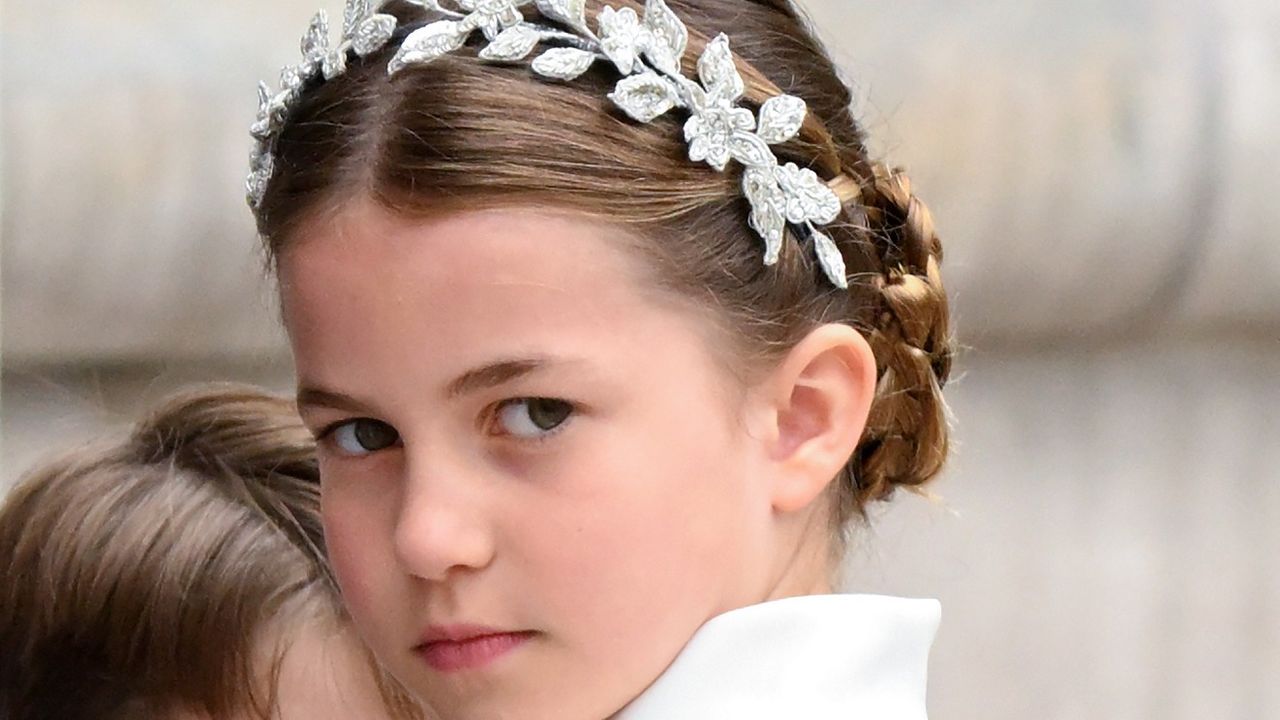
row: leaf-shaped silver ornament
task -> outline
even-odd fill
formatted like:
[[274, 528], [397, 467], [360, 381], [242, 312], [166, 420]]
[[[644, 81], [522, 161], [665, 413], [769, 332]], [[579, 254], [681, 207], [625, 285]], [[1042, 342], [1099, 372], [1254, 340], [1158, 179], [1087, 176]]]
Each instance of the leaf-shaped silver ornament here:
[[807, 114], [807, 105], [801, 98], [785, 94], [772, 97], [761, 106], [757, 134], [769, 144], [776, 144], [790, 140], [797, 135]]
[[332, 51], [325, 56], [322, 62], [322, 69], [323, 75], [326, 80], [330, 80], [344, 73], [346, 69], [346, 51], [344, 45]]
[[734, 63], [727, 36], [722, 33], [709, 43], [700, 57], [697, 65], [699, 77], [706, 92], [708, 105], [714, 105], [721, 101], [733, 102], [741, 98], [745, 91], [745, 84]]
[[763, 168], [748, 168], [743, 177], [743, 191], [752, 208], [748, 221], [749, 225], [765, 240], [766, 248], [764, 259], [764, 265], [772, 265], [777, 262], [785, 233], [785, 219], [781, 207], [783, 200], [773, 176], [772, 170]]
[[271, 90], [265, 82], [259, 81], [258, 86], [258, 113], [254, 122], [250, 128], [250, 134], [258, 141], [268, 138], [272, 131], [271, 114]]
[[324, 57], [328, 54], [328, 24], [327, 13], [323, 10], [319, 10], [313, 17], [301, 41], [301, 49], [303, 56], [304, 74], [310, 74], [319, 69]]
[[675, 106], [677, 99], [676, 93], [667, 80], [652, 71], [645, 72], [629, 76], [619, 81], [608, 97], [631, 117], [639, 122], [647, 123], [662, 115]]
[[519, 61], [528, 55], [540, 41], [541, 37], [539, 33], [527, 24], [518, 24], [504, 30], [500, 33], [484, 48], [478, 53], [478, 57], [483, 60], [492, 62], [507, 63]]
[[459, 22], [450, 20], [441, 20], [429, 24], [413, 32], [406, 38], [388, 65], [388, 72], [393, 75], [409, 64], [426, 64], [461, 47], [466, 39], [466, 32], [460, 31]]
[[774, 170], [769, 168], [747, 168], [743, 174], [742, 187], [743, 193], [753, 207], [762, 204], [779, 191], [774, 176]]
[[542, 16], [570, 27], [579, 30], [587, 29], [585, 14], [585, 0], [536, 0], [536, 6]]
[[288, 112], [290, 106], [294, 101], [298, 94], [298, 90], [283, 90], [272, 97], [270, 105], [270, 120], [272, 131], [276, 130], [283, 122]]
[[263, 81], [259, 81], [257, 86], [258, 96], [258, 118], [264, 118], [267, 116], [270, 104], [271, 96], [271, 91], [268, 85]]
[[587, 71], [598, 57], [590, 51], [573, 48], [551, 48], [532, 60], [531, 67], [535, 73], [553, 79], [568, 81], [575, 79]]
[[658, 40], [651, 40], [643, 50], [643, 54], [650, 64], [664, 74], [672, 76], [679, 75], [679, 62], [667, 46]]
[[644, 25], [653, 40], [645, 55], [662, 71], [675, 75], [679, 74], [679, 63], [688, 45], [688, 30], [676, 14], [669, 8], [664, 0], [647, 0], [644, 12]]
[[792, 162], [777, 168], [775, 176], [779, 185], [786, 197], [786, 213], [788, 221], [797, 224], [807, 221], [825, 225], [835, 220], [841, 209], [841, 202], [833, 190], [828, 186], [810, 169], [800, 168]]
[[250, 169], [257, 172], [266, 162], [270, 162], [269, 148], [266, 142], [260, 141], [252, 143], [250, 154]]
[[813, 240], [815, 253], [824, 272], [829, 280], [836, 286], [842, 289], [848, 289], [848, 284], [846, 273], [846, 267], [842, 255], [832, 239], [817, 229], [811, 227], [811, 236]]
[[352, 43], [352, 48], [361, 58], [380, 49], [391, 37], [397, 25], [397, 20], [394, 16], [387, 14], [377, 14], [363, 20], [357, 27], [351, 39]]
[[730, 135], [727, 142], [730, 153], [737, 161], [746, 166], [753, 167], [769, 167], [777, 163], [776, 158], [765, 142], [755, 133], [737, 131]]
[[265, 194], [266, 187], [272, 175], [274, 163], [271, 155], [266, 154], [252, 160], [256, 166], [246, 179], [246, 200], [255, 208], [259, 206]]
[[298, 66], [292, 65], [287, 65], [282, 68], [279, 82], [282, 93], [290, 93], [298, 91], [306, 80], [302, 71]]
[[353, 39], [357, 28], [363, 20], [369, 16], [371, 12], [370, 0], [347, 0], [344, 11], [343, 34], [343, 40]]

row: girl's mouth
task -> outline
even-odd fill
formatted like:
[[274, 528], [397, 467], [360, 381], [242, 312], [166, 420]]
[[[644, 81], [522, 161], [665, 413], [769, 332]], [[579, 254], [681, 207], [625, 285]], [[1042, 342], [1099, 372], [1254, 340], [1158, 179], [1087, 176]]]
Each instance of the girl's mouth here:
[[428, 637], [436, 636], [423, 642], [414, 648], [430, 667], [440, 672], [453, 672], [483, 667], [521, 645], [533, 636], [534, 632], [497, 632], [451, 633], [446, 631], [428, 632]]

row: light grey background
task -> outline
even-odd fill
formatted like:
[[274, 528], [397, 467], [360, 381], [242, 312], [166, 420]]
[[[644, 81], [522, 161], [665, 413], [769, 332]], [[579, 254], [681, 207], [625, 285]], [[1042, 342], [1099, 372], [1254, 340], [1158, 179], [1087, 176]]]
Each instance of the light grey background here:
[[[931, 705], [934, 718], [1131, 718], [1260, 720], [1280, 717], [1280, 213], [1280, 4], [1263, 0], [1074, 2], [810, 0], [812, 14], [857, 89], [858, 109], [884, 155], [906, 165], [937, 218], [948, 251], [944, 267], [965, 352], [949, 392], [956, 421], [954, 461], [929, 500], [906, 497], [881, 511], [851, 559], [851, 588], [942, 598], [945, 615], [932, 662]], [[120, 420], [183, 381], [237, 377], [288, 390], [292, 379], [241, 194], [256, 81], [290, 60], [316, 0], [189, 2], [6, 2], [0, 20], [2, 193], [3, 487], [36, 457]]]

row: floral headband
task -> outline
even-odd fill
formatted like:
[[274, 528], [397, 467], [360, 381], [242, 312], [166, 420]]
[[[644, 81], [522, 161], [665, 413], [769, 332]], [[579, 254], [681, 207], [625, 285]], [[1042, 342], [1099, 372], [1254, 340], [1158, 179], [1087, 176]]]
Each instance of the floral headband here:
[[[391, 76], [409, 66], [426, 64], [462, 47], [475, 31], [481, 31], [488, 43], [477, 53], [480, 61], [504, 65], [523, 62], [542, 44], [549, 45], [529, 62], [532, 72], [554, 81], [573, 81], [598, 61], [610, 62], [622, 76], [608, 97], [632, 119], [646, 124], [676, 108], [689, 113], [683, 129], [691, 162], [704, 162], [721, 172], [732, 159], [744, 166], [742, 190], [752, 207], [748, 225], [765, 240], [764, 265], [776, 264], [788, 223], [812, 241], [815, 254], [828, 279], [839, 288], [848, 288], [844, 262], [833, 241], [817, 227], [835, 221], [841, 210], [840, 198], [811, 170], [789, 163], [781, 166], [770, 147], [796, 137], [808, 111], [804, 100], [784, 93], [765, 100], [757, 114], [738, 105], [746, 86], [734, 63], [727, 36], [721, 34], [708, 44], [697, 62], [697, 81], [686, 78], [680, 71], [689, 31], [663, 0], [647, 0], [642, 18], [631, 8], [602, 8], [595, 33], [586, 25], [585, 0], [456, 0], [457, 11], [442, 6], [439, 0], [409, 0], [444, 17], [415, 30], [406, 36], [387, 67]], [[340, 43], [330, 48], [327, 14], [322, 10], [316, 13], [302, 40], [302, 62], [282, 69], [279, 91], [273, 94], [265, 83], [259, 83], [259, 113], [250, 131], [255, 140], [246, 187], [249, 204], [256, 212], [273, 172], [275, 139], [306, 83], [320, 76], [327, 80], [344, 73], [350, 52], [362, 58], [384, 47], [394, 34], [397, 18], [378, 12], [369, 0], [347, 0]], [[532, 4], [551, 25], [528, 21], [520, 8]]]

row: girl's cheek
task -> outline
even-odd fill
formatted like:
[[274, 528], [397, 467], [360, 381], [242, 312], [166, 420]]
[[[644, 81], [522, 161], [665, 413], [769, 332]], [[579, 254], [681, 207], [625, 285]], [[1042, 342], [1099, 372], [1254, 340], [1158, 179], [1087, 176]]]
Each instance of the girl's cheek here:
[[357, 616], [365, 614], [377, 596], [380, 585], [379, 568], [386, 568], [388, 559], [376, 557], [375, 549], [382, 545], [378, 540], [380, 529], [369, 519], [338, 500], [324, 503], [323, 517], [327, 552], [348, 609]]

